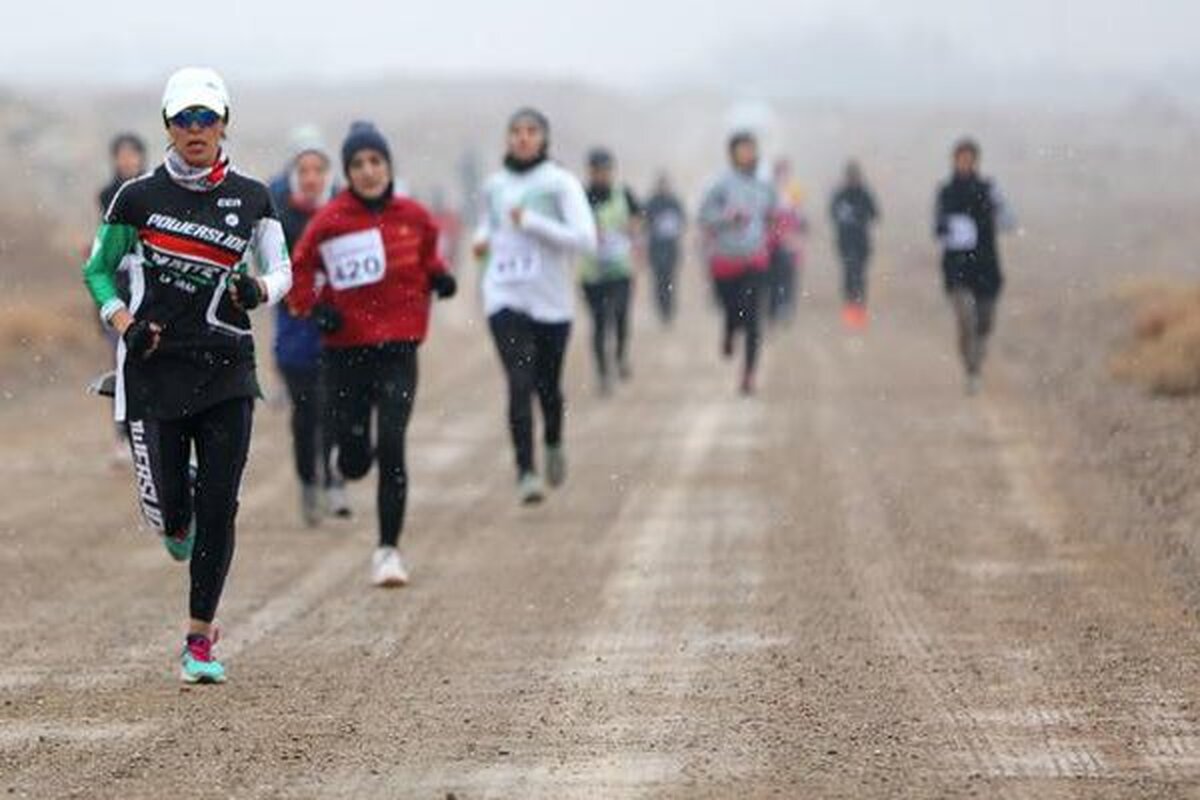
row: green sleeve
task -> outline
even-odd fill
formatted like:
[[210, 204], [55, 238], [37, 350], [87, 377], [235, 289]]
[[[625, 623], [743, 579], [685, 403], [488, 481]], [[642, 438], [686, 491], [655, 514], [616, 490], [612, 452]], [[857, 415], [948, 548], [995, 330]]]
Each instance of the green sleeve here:
[[123, 257], [134, 250], [137, 242], [137, 233], [134, 227], [124, 224], [103, 223], [96, 234], [90, 256], [82, 269], [84, 281], [93, 299], [105, 320], [123, 304], [118, 295], [115, 277], [119, 265]]

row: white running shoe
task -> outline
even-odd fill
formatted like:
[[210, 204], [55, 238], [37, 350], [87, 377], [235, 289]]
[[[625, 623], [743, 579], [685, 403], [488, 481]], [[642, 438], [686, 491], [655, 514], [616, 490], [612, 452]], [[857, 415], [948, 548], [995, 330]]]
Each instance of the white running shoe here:
[[518, 484], [518, 494], [520, 501], [523, 505], [534, 505], [542, 502], [545, 492], [543, 482], [536, 472], [527, 472], [520, 477]]
[[402, 560], [397, 547], [379, 547], [373, 553], [372, 562], [371, 581], [374, 586], [386, 588], [405, 586], [409, 581], [409, 575]]

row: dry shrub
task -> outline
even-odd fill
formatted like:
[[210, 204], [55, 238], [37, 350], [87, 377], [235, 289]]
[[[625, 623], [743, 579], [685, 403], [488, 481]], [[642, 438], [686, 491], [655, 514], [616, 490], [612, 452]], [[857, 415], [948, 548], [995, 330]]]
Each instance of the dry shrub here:
[[1200, 311], [1200, 290], [1190, 290], [1171, 295], [1153, 297], [1145, 301], [1136, 312], [1134, 323], [1134, 332], [1137, 340], [1153, 340], [1165, 337], [1174, 329], [1185, 324]]
[[1165, 395], [1182, 395], [1200, 392], [1200, 288], [1165, 283], [1130, 287], [1118, 294], [1135, 304], [1133, 339], [1110, 362], [1113, 376], [1145, 387], [1154, 393]]

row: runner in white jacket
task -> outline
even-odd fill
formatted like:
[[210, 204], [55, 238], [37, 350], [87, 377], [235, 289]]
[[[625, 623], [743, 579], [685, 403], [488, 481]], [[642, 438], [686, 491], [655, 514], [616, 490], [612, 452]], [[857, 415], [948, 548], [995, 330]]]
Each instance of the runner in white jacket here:
[[562, 368], [574, 312], [573, 260], [578, 253], [595, 253], [597, 236], [593, 216], [581, 183], [570, 173], [548, 159], [549, 125], [544, 115], [532, 109], [520, 109], [509, 119], [504, 169], [491, 176], [483, 188], [483, 218], [475, 237], [475, 255], [484, 261], [483, 290], [485, 310], [509, 386], [509, 423], [515, 451], [520, 501], [527, 504], [541, 502], [545, 492], [535, 464], [533, 438], [533, 395], [538, 396], [543, 416], [547, 479], [552, 487], [561, 485], [566, 476], [566, 462], [562, 439], [564, 401], [561, 385]]

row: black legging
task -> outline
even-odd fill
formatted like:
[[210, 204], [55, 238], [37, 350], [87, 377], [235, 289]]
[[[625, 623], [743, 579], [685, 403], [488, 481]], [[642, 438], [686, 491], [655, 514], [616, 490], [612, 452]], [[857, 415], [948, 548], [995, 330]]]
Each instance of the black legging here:
[[[225, 401], [188, 417], [175, 420], [144, 419], [127, 422], [142, 515], [149, 525], [159, 531], [176, 537], [186, 530], [195, 514], [196, 538], [190, 564], [190, 617], [209, 623], [215, 616], [235, 547], [235, 519], [238, 507], [238, 494], [251, 436], [253, 402], [249, 397]], [[198, 463], [192, 475], [190, 457], [194, 445]]]
[[956, 318], [960, 355], [966, 372], [970, 375], [979, 375], [986, 355], [988, 340], [994, 326], [995, 314], [998, 296], [994, 293], [963, 285], [952, 288], [948, 293]]
[[776, 321], [790, 318], [794, 313], [797, 299], [799, 278], [796, 254], [785, 247], [779, 246], [772, 249], [770, 256], [769, 266], [766, 282], [769, 288], [767, 295], [767, 312], [770, 319]]
[[[418, 377], [416, 342], [390, 342], [373, 346], [328, 349], [323, 352], [327, 362], [330, 397], [340, 473], [347, 479], [360, 479], [366, 475], [375, 459], [379, 463], [379, 478], [377, 497], [379, 524], [378, 538], [380, 546], [395, 546], [399, 540], [405, 517], [408, 482], [405, 457], [406, 431], [414, 403]], [[372, 448], [372, 409], [376, 412], [377, 430]]]
[[333, 486], [335, 482], [330, 460], [334, 442], [330, 404], [327, 398], [321, 366], [314, 365], [306, 368], [290, 367], [280, 367], [291, 402], [291, 416], [290, 421], [296, 472], [301, 482], [308, 487], [320, 483], [326, 487]]
[[610, 375], [608, 342], [611, 334], [615, 341], [615, 353], [618, 366], [624, 366], [626, 362], [629, 325], [629, 308], [631, 292], [631, 279], [626, 277], [609, 279], [582, 285], [593, 322], [592, 347], [598, 373], [602, 379]]
[[731, 350], [734, 334], [739, 329], [743, 329], [745, 334], [745, 372], [750, 375], [756, 369], [761, 339], [760, 326], [762, 275], [752, 270], [734, 277], [717, 279], [715, 285], [724, 313], [724, 335], [727, 350]]
[[854, 251], [842, 251], [841, 256], [843, 267], [843, 300], [849, 304], [865, 305], [867, 297], [867, 269], [868, 257], [865, 253]]
[[649, 258], [655, 278], [656, 290], [656, 304], [661, 322], [668, 322], [673, 319], [675, 312], [675, 278], [679, 255], [678, 243], [671, 239], [670, 241], [651, 241], [648, 250]]
[[489, 323], [501, 362], [506, 373], [509, 393], [508, 417], [519, 475], [535, 470], [532, 395], [537, 394], [542, 409], [545, 443], [550, 446], [560, 445], [562, 438], [564, 400], [561, 384], [562, 368], [571, 327], [570, 323], [541, 323], [522, 313], [505, 309], [489, 317]]

